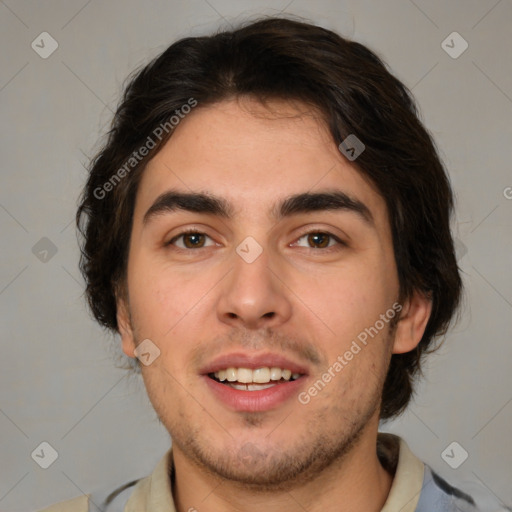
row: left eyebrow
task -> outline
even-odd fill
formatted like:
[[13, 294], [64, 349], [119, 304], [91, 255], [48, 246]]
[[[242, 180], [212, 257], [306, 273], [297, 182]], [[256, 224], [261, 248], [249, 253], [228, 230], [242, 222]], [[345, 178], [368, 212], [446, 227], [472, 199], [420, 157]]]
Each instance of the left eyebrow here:
[[362, 220], [369, 225], [374, 226], [374, 218], [369, 208], [361, 201], [340, 190], [331, 191], [316, 193], [304, 193], [291, 196], [286, 198], [272, 209], [272, 215], [277, 221], [295, 214], [322, 211], [333, 211], [340, 210], [350, 212], [355, 214]]
[[[297, 214], [321, 211], [333, 211], [340, 210], [354, 213], [362, 220], [369, 225], [374, 226], [374, 219], [369, 208], [361, 201], [340, 190], [330, 190], [325, 192], [315, 193], [310, 192], [292, 195], [285, 198], [271, 208], [270, 213], [271, 217], [277, 221]], [[224, 198], [209, 194], [201, 193], [186, 193], [175, 190], [170, 190], [160, 195], [146, 212], [143, 218], [143, 225], [148, 224], [154, 217], [167, 213], [171, 213], [179, 210], [214, 215], [228, 219], [234, 218], [234, 206]]]

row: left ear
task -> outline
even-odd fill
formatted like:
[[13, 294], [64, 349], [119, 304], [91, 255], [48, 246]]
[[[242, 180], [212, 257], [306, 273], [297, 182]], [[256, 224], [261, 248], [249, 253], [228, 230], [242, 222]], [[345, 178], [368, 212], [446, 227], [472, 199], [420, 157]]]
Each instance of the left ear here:
[[432, 311], [432, 300], [420, 292], [415, 290], [410, 298], [404, 303], [396, 329], [392, 353], [394, 354], [405, 353], [415, 349], [421, 340]]

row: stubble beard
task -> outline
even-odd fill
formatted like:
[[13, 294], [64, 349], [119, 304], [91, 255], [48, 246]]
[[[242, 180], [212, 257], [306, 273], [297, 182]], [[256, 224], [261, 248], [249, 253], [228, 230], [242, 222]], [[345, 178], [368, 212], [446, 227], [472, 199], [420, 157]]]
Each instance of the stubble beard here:
[[[255, 441], [241, 442], [223, 435], [228, 444], [213, 450], [206, 439], [200, 426], [193, 427], [189, 424], [175, 424], [168, 429], [174, 445], [200, 470], [214, 478], [228, 481], [232, 486], [253, 492], [265, 493], [279, 491], [288, 492], [314, 480], [335, 464], [342, 464], [347, 455], [356, 447], [371, 419], [380, 410], [381, 392], [374, 392], [363, 410], [343, 412], [337, 408], [328, 411], [320, 410], [312, 417], [308, 419], [308, 428], [303, 429], [299, 439], [290, 446], [283, 448], [276, 443], [272, 444], [272, 436], [258, 438], [257, 431], [258, 425], [264, 421], [263, 414], [245, 413], [242, 419], [248, 428], [255, 430], [254, 435], [248, 436]], [[339, 419], [334, 426], [326, 430], [325, 425], [326, 414]], [[286, 428], [285, 420], [279, 428]]]
[[[316, 479], [335, 464], [340, 465], [357, 446], [373, 418], [378, 418], [381, 406], [382, 392], [391, 356], [389, 351], [387, 363], [380, 367], [379, 375], [374, 373], [370, 392], [363, 401], [353, 394], [354, 406], [350, 409], [344, 409], [342, 404], [338, 403], [330, 407], [317, 408], [312, 416], [307, 417], [307, 426], [302, 428], [298, 439], [290, 446], [284, 448], [277, 443], [272, 443], [272, 434], [285, 427], [294, 418], [285, 418], [268, 436], [258, 436], [258, 431], [266, 422], [266, 413], [241, 413], [240, 417], [249, 433], [247, 437], [255, 441], [241, 442], [221, 429], [211, 428], [226, 440], [223, 446], [215, 447], [208, 440], [204, 427], [212, 419], [209, 415], [205, 424], [187, 416], [184, 409], [177, 415], [167, 408], [168, 404], [152, 402], [158, 417], [169, 433], [173, 443], [193, 465], [216, 480], [220, 479], [229, 482], [231, 486], [255, 493], [288, 492]], [[395, 324], [386, 335], [386, 345], [393, 341]], [[168, 389], [169, 397], [178, 390]], [[326, 426], [326, 420], [330, 417], [332, 424]]]

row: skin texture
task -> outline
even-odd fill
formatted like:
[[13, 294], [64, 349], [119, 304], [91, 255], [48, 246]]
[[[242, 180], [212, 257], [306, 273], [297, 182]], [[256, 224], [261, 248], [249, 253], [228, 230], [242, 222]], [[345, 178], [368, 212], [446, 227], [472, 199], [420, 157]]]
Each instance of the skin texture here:
[[[171, 138], [145, 169], [136, 199], [127, 273], [127, 296], [118, 300], [118, 319], [124, 353], [133, 358], [136, 345], [148, 337], [162, 352], [152, 364], [141, 369], [150, 400], [172, 438], [176, 480], [173, 491], [179, 511], [283, 510], [381, 510], [393, 480], [378, 462], [376, 447], [381, 392], [391, 354], [410, 351], [419, 343], [432, 308], [429, 300], [417, 294], [405, 301], [394, 333], [387, 325], [305, 406], [294, 397], [273, 410], [255, 413], [231, 411], [212, 394], [198, 370], [218, 355], [235, 351], [257, 354], [265, 352], [279, 353], [309, 368], [300, 391], [306, 391], [349, 347], [358, 334], [372, 325], [398, 300], [399, 288], [388, 215], [384, 200], [373, 186], [341, 155], [319, 116], [305, 106], [277, 100], [263, 105], [252, 98], [239, 98], [204, 107], [200, 105], [179, 124]], [[366, 204], [375, 220], [371, 226], [353, 212], [341, 210], [303, 213], [277, 221], [269, 215], [273, 205], [291, 194], [334, 190], [342, 190]], [[159, 195], [170, 189], [216, 194], [231, 203], [234, 213], [231, 219], [179, 210], [158, 215], [144, 226], [142, 217]], [[236, 247], [249, 235], [264, 249], [261, 255], [250, 265], [237, 254]], [[187, 227], [207, 235], [195, 249], [188, 239], [176, 238]], [[317, 245], [306, 233], [331, 233], [348, 245], [342, 245], [332, 238]]]

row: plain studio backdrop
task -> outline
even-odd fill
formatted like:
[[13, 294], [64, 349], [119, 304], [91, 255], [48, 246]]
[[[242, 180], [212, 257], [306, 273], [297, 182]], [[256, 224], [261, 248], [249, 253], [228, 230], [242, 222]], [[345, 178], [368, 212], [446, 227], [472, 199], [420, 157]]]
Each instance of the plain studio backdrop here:
[[[434, 136], [453, 183], [457, 202], [454, 231], [466, 292], [462, 317], [438, 353], [430, 357], [416, 400], [401, 418], [381, 427], [403, 436], [415, 453], [449, 481], [473, 493], [511, 504], [512, 335], [512, 175], [510, 162], [512, 134], [512, 4], [511, 0], [459, 1], [396, 0], [381, 2], [346, 0], [311, 2], [304, 0], [253, 1], [203, 0], [22, 1], [0, 1], [0, 72], [1, 160], [0, 221], [2, 229], [2, 264], [0, 274], [1, 329], [0, 414], [0, 511], [18, 512], [32, 510], [106, 486], [113, 487], [150, 473], [169, 445], [169, 436], [156, 418], [138, 378], [127, 379], [125, 370], [116, 369], [111, 346], [116, 342], [91, 319], [83, 298], [84, 284], [77, 267], [79, 254], [73, 220], [78, 196], [86, 176], [85, 167], [107, 129], [127, 75], [180, 37], [203, 34], [261, 14], [286, 13], [304, 17], [367, 45], [379, 54], [417, 98], [424, 122]], [[41, 468], [41, 449], [51, 466]]]

